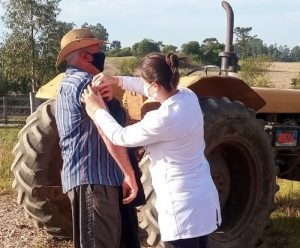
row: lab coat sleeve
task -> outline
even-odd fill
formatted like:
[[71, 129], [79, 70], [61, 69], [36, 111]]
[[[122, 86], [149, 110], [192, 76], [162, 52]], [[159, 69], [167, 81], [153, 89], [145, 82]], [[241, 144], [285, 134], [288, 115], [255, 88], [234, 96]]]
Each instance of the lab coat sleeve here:
[[123, 76], [119, 78], [121, 78], [123, 82], [123, 84], [122, 88], [125, 90], [127, 90], [135, 92], [142, 95], [146, 96], [146, 92], [144, 92], [144, 85], [142, 79], [139, 77], [131, 77]]
[[106, 110], [102, 109], [98, 109], [95, 114], [94, 120], [96, 125], [99, 126], [105, 135], [113, 144], [121, 146], [130, 147], [142, 146], [160, 142], [165, 141], [172, 138], [172, 133], [168, 129], [167, 125], [163, 119], [154, 111], [147, 113], [143, 119], [135, 124], [124, 127], [120, 126], [116, 121]]

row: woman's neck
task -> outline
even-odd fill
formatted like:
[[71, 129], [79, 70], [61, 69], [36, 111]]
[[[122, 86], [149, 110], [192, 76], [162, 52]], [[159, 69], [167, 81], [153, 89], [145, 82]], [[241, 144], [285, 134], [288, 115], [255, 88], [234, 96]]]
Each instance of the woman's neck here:
[[169, 92], [167, 91], [165, 91], [161, 94], [160, 99], [158, 99], [160, 103], [164, 102], [164, 101], [173, 96], [178, 92], [178, 89], [176, 88]]

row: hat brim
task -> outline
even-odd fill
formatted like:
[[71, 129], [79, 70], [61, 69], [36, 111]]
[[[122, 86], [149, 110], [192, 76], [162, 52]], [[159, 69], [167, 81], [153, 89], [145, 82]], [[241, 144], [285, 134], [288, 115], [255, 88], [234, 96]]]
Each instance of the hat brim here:
[[101, 40], [94, 38], [83, 38], [71, 42], [62, 49], [58, 55], [56, 62], [56, 67], [64, 60], [66, 56], [67, 56], [73, 52], [82, 48], [88, 47], [94, 45], [99, 45], [99, 46], [103, 44], [109, 44], [109, 42]]

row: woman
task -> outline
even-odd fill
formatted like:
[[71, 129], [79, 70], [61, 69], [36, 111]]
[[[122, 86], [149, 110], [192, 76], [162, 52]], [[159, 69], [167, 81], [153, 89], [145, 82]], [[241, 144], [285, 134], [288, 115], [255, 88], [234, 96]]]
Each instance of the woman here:
[[96, 94], [90, 86], [84, 92], [82, 99], [86, 104], [87, 112], [101, 130], [100, 132], [115, 144], [128, 147], [144, 146], [151, 162], [150, 169], [153, 186], [157, 196], [156, 205], [161, 236], [166, 248], [177, 248], [181, 247], [198, 248], [207, 247], [207, 235], [217, 229], [221, 221], [219, 200], [217, 191], [212, 179], [208, 162], [204, 155], [205, 144], [203, 130], [203, 117], [197, 96], [190, 89], [177, 87], [179, 82], [179, 75], [178, 71], [179, 59], [173, 52], [165, 56], [159, 53], [148, 54], [143, 60], [140, 69], [140, 78], [124, 77], [112, 77], [101, 75], [94, 77], [93, 84], [100, 88], [110, 84], [115, 84], [125, 89], [146, 95], [161, 103], [159, 109], [148, 112], [142, 120], [135, 124], [125, 127], [120, 126], [107, 111], [101, 96]]

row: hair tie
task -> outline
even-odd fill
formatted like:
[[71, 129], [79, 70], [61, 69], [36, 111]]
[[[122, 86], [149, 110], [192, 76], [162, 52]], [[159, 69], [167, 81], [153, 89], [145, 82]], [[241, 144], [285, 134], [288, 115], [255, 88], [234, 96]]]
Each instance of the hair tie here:
[[176, 72], [178, 72], [178, 68], [176, 67], [171, 67], [171, 70], [174, 75]]

